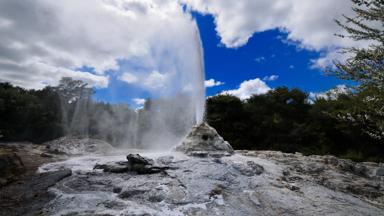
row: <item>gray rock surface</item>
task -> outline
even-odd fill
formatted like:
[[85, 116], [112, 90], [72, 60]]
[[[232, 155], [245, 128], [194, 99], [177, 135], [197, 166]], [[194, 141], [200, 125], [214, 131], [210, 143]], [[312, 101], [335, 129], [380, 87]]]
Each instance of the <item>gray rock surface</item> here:
[[70, 136], [68, 136], [53, 140], [45, 143], [47, 149], [49, 153], [56, 154], [77, 155], [94, 153], [99, 154], [103, 154], [113, 150], [113, 147], [108, 143], [104, 141], [95, 139], [74, 137]]
[[176, 150], [184, 153], [190, 156], [203, 157], [211, 156], [214, 157], [228, 156], [233, 154], [234, 151], [230, 144], [221, 137], [214, 128], [211, 127], [205, 122], [201, 124], [193, 127], [191, 131], [184, 140], [181, 145], [177, 146]]
[[[382, 165], [373, 163], [355, 163], [330, 156], [311, 156], [307, 157], [300, 154], [287, 154], [279, 152], [265, 151], [238, 151], [231, 156], [218, 158], [208, 158], [191, 157], [176, 152], [160, 154], [142, 154], [143, 158], [151, 157], [155, 164], [165, 163], [178, 169], [169, 169], [163, 172], [146, 175], [138, 175], [134, 172], [112, 173], [93, 170], [93, 166], [97, 163], [114, 162], [122, 159], [126, 156], [117, 157], [85, 156], [58, 163], [45, 165], [54, 170], [58, 167], [72, 168], [74, 174], [53, 187], [52, 191], [56, 193], [56, 198], [45, 206], [44, 215], [177, 215], [218, 215], [222, 216], [271, 215], [317, 215], [322, 216], [327, 215], [350, 216], [371, 215], [384, 216], [384, 179], [376, 176], [376, 170]], [[360, 169], [363, 165], [366, 175], [361, 175]], [[75, 164], [82, 164], [81, 168]]]

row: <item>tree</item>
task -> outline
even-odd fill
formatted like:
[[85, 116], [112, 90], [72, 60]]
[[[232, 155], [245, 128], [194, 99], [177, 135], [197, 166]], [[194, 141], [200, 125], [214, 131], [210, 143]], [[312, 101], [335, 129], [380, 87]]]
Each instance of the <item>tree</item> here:
[[337, 69], [332, 71], [333, 74], [343, 79], [356, 81], [359, 85], [357, 89], [356, 99], [359, 105], [347, 111], [347, 116], [340, 114], [339, 118], [361, 123], [366, 133], [375, 138], [375, 139], [384, 140], [384, 0], [351, 0], [354, 4], [353, 10], [357, 16], [353, 17], [344, 16], [345, 20], [344, 23], [336, 19], [336, 23], [346, 31], [347, 35], [338, 35], [343, 38], [347, 37], [357, 41], [367, 42], [371, 44], [367, 47], [352, 47], [344, 49], [343, 53], [350, 57], [344, 62], [336, 61], [335, 65]]
[[65, 134], [76, 135], [87, 135], [89, 132], [89, 119], [88, 117], [91, 99], [92, 95], [94, 92], [93, 88], [89, 87], [88, 88], [88, 84], [80, 80], [75, 80], [69, 77], [63, 77], [60, 81], [58, 86], [53, 88], [59, 96], [61, 104], [62, 123]]
[[207, 122], [211, 125], [227, 140], [228, 140], [235, 149], [246, 149], [252, 143], [248, 143], [246, 139], [247, 117], [244, 110], [243, 106], [243, 102], [238, 98], [234, 96], [228, 95], [218, 95], [207, 99], [207, 113], [206, 118]]

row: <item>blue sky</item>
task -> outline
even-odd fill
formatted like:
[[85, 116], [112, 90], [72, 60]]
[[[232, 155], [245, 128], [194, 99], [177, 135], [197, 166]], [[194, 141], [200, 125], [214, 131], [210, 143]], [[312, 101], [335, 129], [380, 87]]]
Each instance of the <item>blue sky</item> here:
[[283, 42], [282, 38], [286, 38], [286, 34], [278, 30], [271, 30], [259, 33], [255, 33], [245, 46], [237, 48], [227, 48], [220, 43], [220, 39], [215, 32], [215, 27], [212, 16], [206, 15], [194, 14], [199, 27], [204, 49], [206, 80], [211, 78], [226, 83], [223, 85], [207, 88], [207, 95], [213, 95], [221, 91], [238, 88], [241, 83], [246, 80], [258, 78], [262, 79], [266, 76], [276, 75], [280, 77], [273, 81], [266, 81], [268, 85], [272, 88], [280, 86], [286, 86], [292, 89], [296, 87], [308, 92], [322, 92], [346, 82], [331, 76], [325, 76], [321, 70], [311, 68], [311, 60], [319, 58], [322, 53], [299, 48], [296, 44]]

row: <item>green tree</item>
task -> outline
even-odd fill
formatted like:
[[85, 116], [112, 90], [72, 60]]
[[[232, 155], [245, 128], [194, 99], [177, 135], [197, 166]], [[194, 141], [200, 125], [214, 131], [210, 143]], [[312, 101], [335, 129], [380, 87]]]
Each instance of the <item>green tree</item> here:
[[228, 95], [218, 95], [207, 99], [207, 114], [206, 118], [207, 122], [215, 128], [225, 139], [229, 141], [234, 148], [239, 149], [247, 149], [247, 147], [250, 143], [245, 139], [246, 135], [247, 123], [248, 125], [247, 117], [243, 107], [243, 102], [238, 98], [234, 96]]
[[346, 35], [338, 35], [341, 37], [347, 37], [356, 41], [360, 41], [370, 43], [369, 47], [352, 47], [344, 49], [344, 54], [350, 57], [344, 62], [336, 61], [335, 65], [337, 69], [332, 71], [333, 74], [343, 79], [352, 80], [358, 83], [356, 99], [358, 105], [347, 111], [347, 116], [339, 114], [340, 119], [347, 119], [353, 122], [358, 122], [363, 126], [366, 133], [378, 140], [384, 140], [384, 0], [351, 0], [354, 4], [353, 10], [357, 16], [352, 17], [344, 16], [345, 20], [344, 22], [337, 20], [336, 23], [346, 31]]

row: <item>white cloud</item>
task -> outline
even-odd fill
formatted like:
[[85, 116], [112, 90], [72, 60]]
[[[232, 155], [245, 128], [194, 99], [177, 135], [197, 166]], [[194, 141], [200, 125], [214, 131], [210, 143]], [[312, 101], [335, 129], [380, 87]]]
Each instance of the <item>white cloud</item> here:
[[[221, 39], [221, 43], [230, 48], [235, 48], [245, 45], [254, 33], [275, 29], [279, 29], [287, 33], [287, 38], [281, 38], [281, 40], [292, 42], [303, 48], [324, 52], [324, 58], [329, 58], [327, 54], [339, 48], [354, 45], [367, 46], [348, 38], [341, 39], [333, 34], [342, 34], [343, 30], [334, 22], [334, 19], [341, 19], [343, 14], [354, 16], [351, 8], [352, 4], [350, 0], [280, 0], [276, 0], [272, 1], [268, 0], [222, 0], [218, 1], [212, 0], [181, 0], [192, 10], [205, 14], [211, 14], [214, 18], [217, 33]], [[323, 66], [330, 61], [323, 59], [315, 65]]]
[[265, 76], [263, 79], [263, 81], [274, 81], [278, 79], [280, 77], [277, 75], [273, 75], [269, 76]]
[[131, 83], [135, 83], [139, 80], [138, 79], [135, 75], [131, 73], [126, 72], [122, 74], [120, 78], [120, 80], [121, 80], [125, 82], [131, 84]]
[[205, 87], [213, 87], [223, 85], [226, 83], [220, 81], [216, 81], [213, 79], [208, 79], [210, 80], [206, 80], [205, 83]]
[[271, 88], [264, 82], [258, 78], [255, 79], [249, 80], [248, 80], [241, 83], [239, 88], [237, 89], [230, 90], [224, 91], [219, 94], [227, 94], [232, 95], [238, 97], [242, 100], [244, 100], [248, 99], [253, 95], [257, 95], [264, 94], [271, 90]]
[[309, 96], [309, 100], [312, 102], [316, 100], [316, 99], [335, 100], [342, 94], [347, 94], [351, 92], [351, 89], [346, 86], [347, 85], [341, 84], [343, 85], [337, 85], [336, 87], [324, 92], [310, 92]]
[[265, 61], [267, 59], [263, 56], [259, 57], [256, 57], [255, 60], [254, 58], [255, 62], [260, 63]]
[[[153, 84], [148, 91], [152, 91], [152, 87], [159, 87], [161, 83], [152, 79], [159, 78], [159, 74], [152, 74], [152, 71], [166, 72], [169, 81], [179, 80], [179, 85], [172, 88], [179, 88], [191, 83], [195, 86], [197, 82], [202, 82], [196, 74], [201, 66], [197, 62], [200, 47], [197, 27], [190, 14], [186, 13], [177, 1], [171, 0], [57, 0], [6, 0], [0, 2], [0, 80], [9, 82], [27, 88], [41, 88], [47, 85], [56, 85], [62, 76], [70, 76], [83, 79], [98, 87], [107, 87], [109, 77], [118, 77], [126, 82], [131, 83], [143, 80], [143, 88]], [[82, 68], [91, 68], [93, 72], [88, 72]], [[122, 74], [128, 70], [130, 75]]]
[[149, 75], [144, 81], [143, 83], [147, 88], [156, 89], [160, 89], [167, 85], [168, 79], [167, 75], [165, 74], [163, 74], [157, 71], [152, 71]]
[[139, 106], [143, 106], [145, 104], [146, 100], [147, 99], [141, 98], [134, 98], [133, 100], [135, 104]]

